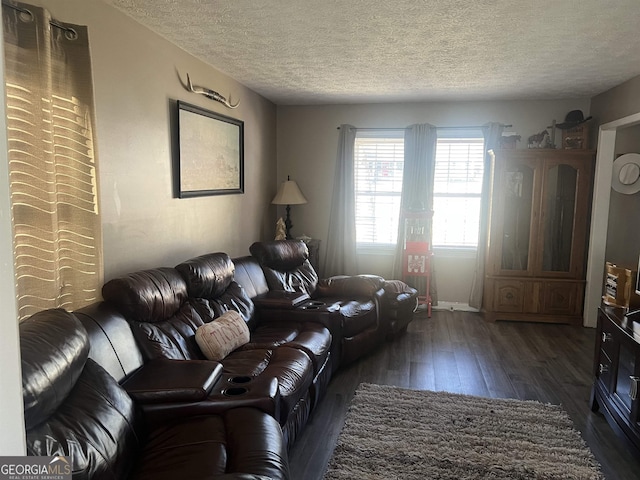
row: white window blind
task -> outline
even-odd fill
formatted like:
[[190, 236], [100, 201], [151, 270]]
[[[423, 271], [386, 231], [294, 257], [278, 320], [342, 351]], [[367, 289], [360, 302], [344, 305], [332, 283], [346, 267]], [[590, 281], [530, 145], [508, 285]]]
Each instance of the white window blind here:
[[354, 155], [356, 216], [356, 241], [359, 246], [379, 246], [395, 244], [397, 239], [398, 222], [400, 207], [404, 157], [404, 130], [369, 131], [357, 132]]
[[462, 138], [439, 138], [437, 142], [436, 159], [436, 165], [434, 175], [434, 184], [432, 242], [435, 247], [455, 247], [472, 248], [477, 247], [479, 226], [480, 204], [484, 166], [484, 141], [479, 131], [477, 138], [469, 136]]

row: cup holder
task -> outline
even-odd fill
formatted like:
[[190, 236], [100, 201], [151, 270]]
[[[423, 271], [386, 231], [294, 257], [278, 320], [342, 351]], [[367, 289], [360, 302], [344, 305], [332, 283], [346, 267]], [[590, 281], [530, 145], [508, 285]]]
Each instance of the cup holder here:
[[230, 387], [232, 388], [225, 389], [223, 393], [224, 393], [225, 396], [232, 396], [230, 397], [242, 395], [248, 392], [248, 389], [244, 387]]
[[229, 383], [236, 384], [243, 384], [251, 382], [252, 378], [253, 377], [247, 376], [235, 376], [228, 379]]
[[325, 303], [321, 301], [310, 301], [305, 304], [302, 308], [306, 310], [317, 310], [321, 307], [325, 305]]

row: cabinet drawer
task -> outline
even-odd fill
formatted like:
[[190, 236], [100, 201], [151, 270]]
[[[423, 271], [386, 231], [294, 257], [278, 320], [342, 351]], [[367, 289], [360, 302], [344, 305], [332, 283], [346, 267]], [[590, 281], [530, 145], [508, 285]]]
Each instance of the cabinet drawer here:
[[583, 285], [578, 283], [545, 281], [543, 285], [543, 298], [542, 312], [546, 314], [561, 315], [580, 315], [582, 307], [582, 291]]
[[612, 375], [612, 363], [610, 359], [604, 351], [600, 349], [599, 359], [598, 363], [596, 367], [596, 375], [597, 379], [601, 382], [606, 391], [610, 393], [613, 387], [611, 383]]
[[506, 280], [498, 280], [495, 282], [494, 295], [494, 311], [499, 312], [519, 313], [523, 312], [524, 296], [524, 283], [520, 281]]

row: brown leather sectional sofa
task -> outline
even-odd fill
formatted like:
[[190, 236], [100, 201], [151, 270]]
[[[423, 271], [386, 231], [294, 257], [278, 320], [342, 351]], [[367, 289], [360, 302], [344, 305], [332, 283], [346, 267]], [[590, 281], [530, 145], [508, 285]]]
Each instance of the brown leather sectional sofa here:
[[[257, 243], [251, 246], [251, 255], [234, 259], [221, 252], [190, 259], [173, 268], [160, 268], [136, 272], [107, 282], [103, 288], [103, 301], [71, 313], [59, 310], [43, 311], [20, 324], [28, 452], [34, 455], [73, 455], [75, 478], [184, 478], [289, 479], [287, 452], [325, 392], [334, 371], [374, 350], [380, 343], [405, 329], [412, 318], [417, 292], [401, 282], [388, 281], [376, 276], [335, 277], [320, 280], [309, 263], [306, 245], [296, 241]], [[250, 340], [218, 361], [207, 360], [194, 338], [199, 327], [215, 321], [228, 311], [238, 312], [248, 327]]]

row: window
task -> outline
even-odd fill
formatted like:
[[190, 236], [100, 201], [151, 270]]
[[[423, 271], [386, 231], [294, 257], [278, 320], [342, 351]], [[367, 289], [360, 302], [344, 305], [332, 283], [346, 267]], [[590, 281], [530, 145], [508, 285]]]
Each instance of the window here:
[[404, 155], [404, 130], [370, 131], [357, 131], [354, 154], [356, 218], [356, 241], [359, 246], [390, 246], [396, 244], [401, 197]]
[[[432, 241], [434, 247], [459, 248], [477, 248], [484, 165], [484, 142], [481, 131], [451, 130], [440, 134], [437, 141], [434, 179]], [[376, 131], [357, 131], [354, 151], [356, 218], [356, 240], [359, 247], [390, 247], [396, 244], [400, 209], [404, 158], [404, 130]]]
[[[434, 182], [432, 241], [434, 247], [477, 248], [480, 212], [480, 205], [484, 168], [484, 142], [481, 132], [467, 132], [463, 137], [440, 137], [437, 142]], [[445, 135], [459, 133], [463, 132], [445, 132]]]

